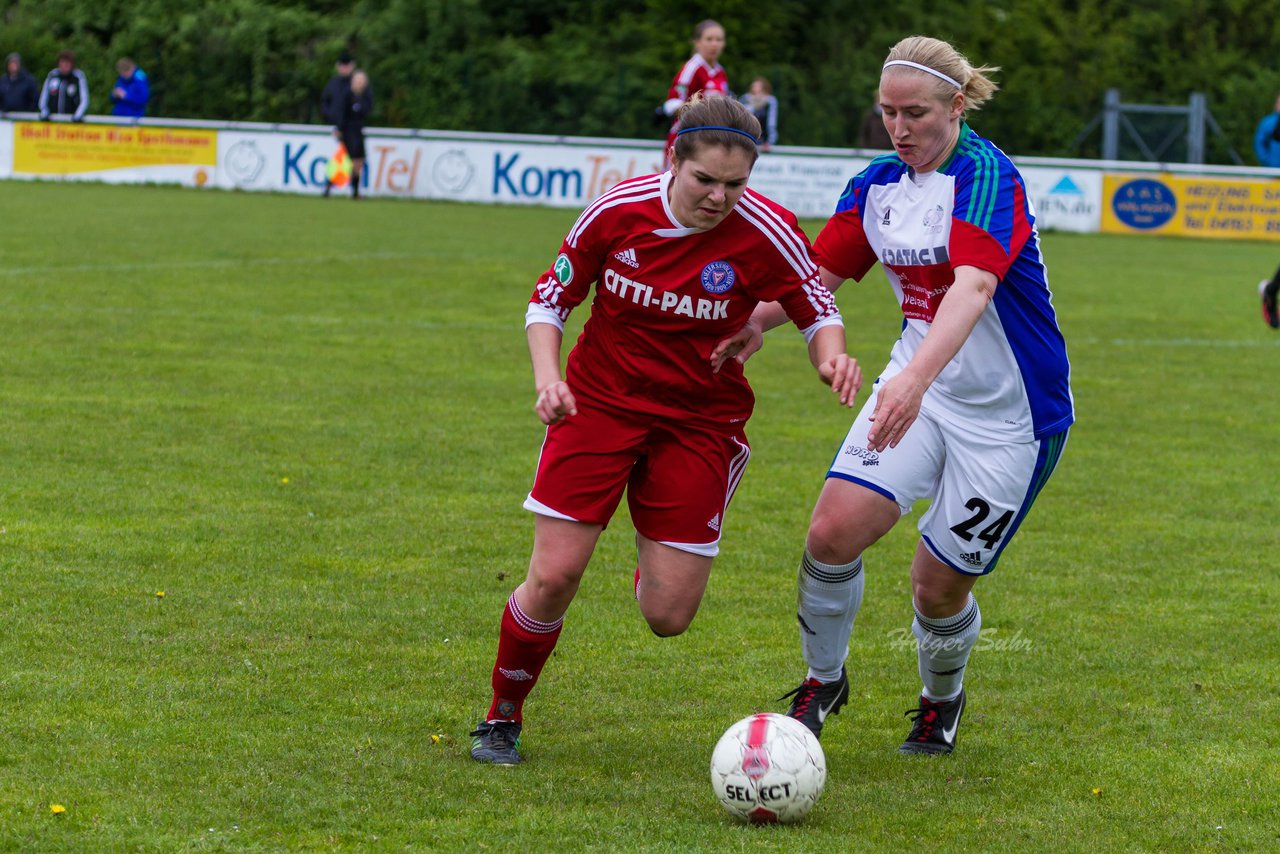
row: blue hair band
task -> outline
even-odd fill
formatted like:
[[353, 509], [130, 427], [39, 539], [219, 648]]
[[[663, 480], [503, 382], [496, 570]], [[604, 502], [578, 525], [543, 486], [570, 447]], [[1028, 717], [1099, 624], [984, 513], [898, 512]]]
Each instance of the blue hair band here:
[[740, 134], [752, 140], [752, 142], [758, 144], [759, 141], [757, 137], [744, 130], [738, 128], [726, 126], [696, 126], [694, 127], [684, 128], [676, 132], [676, 137], [693, 131], [710, 130], [714, 130], [727, 131]]

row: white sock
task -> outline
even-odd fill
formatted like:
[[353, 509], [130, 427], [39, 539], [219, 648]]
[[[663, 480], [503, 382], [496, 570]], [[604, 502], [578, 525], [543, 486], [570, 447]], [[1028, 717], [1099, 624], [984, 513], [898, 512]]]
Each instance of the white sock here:
[[829, 565], [816, 561], [806, 549], [798, 572], [798, 615], [803, 656], [808, 666], [808, 677], [824, 682], [838, 681], [849, 650], [849, 642], [855, 618], [863, 598], [865, 576], [861, 556], [846, 565]]
[[975, 599], [971, 594], [965, 607], [951, 617], [935, 618], [924, 617], [916, 607], [912, 629], [917, 641], [919, 671], [923, 684], [923, 694], [927, 699], [937, 702], [954, 700], [963, 688], [963, 675], [970, 653], [978, 638], [981, 627], [981, 614]]

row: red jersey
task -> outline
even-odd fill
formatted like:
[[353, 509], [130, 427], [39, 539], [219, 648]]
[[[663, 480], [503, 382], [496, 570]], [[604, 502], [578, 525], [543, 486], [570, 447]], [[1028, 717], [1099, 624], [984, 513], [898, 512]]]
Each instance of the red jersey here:
[[667, 191], [673, 176], [668, 172], [624, 181], [601, 196], [583, 212], [567, 236], [552, 267], [539, 280], [530, 301], [527, 323], [545, 322], [560, 326], [597, 284], [589, 318], [568, 360], [567, 381], [573, 392], [604, 405], [719, 428], [745, 423], [755, 403], [741, 364], [730, 358], [716, 375], [711, 372], [710, 355], [716, 344], [740, 329], [760, 301], [779, 301], [792, 321], [810, 338], [820, 327], [842, 323], [832, 295], [821, 283], [808, 240], [791, 212], [748, 188], [724, 221], [707, 231], [681, 226], [670, 208]]
[[668, 101], [677, 99], [683, 104], [699, 92], [706, 90], [728, 96], [729, 90], [727, 75], [723, 67], [718, 63], [711, 65], [700, 55], [695, 53], [685, 64], [677, 74], [669, 90]]
[[682, 67], [671, 84], [665, 106], [667, 113], [673, 116], [673, 124], [669, 131], [664, 152], [664, 164], [667, 153], [675, 143], [676, 125], [674, 117], [678, 108], [699, 92], [717, 93], [728, 97], [730, 93], [726, 72], [720, 64], [711, 65], [699, 54], [695, 53]]

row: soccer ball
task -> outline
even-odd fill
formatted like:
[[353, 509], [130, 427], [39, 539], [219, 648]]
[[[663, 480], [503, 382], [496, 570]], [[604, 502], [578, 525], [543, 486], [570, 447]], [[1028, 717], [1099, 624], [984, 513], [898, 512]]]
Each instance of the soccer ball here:
[[754, 824], [787, 823], [798, 821], [810, 811], [822, 791], [826, 776], [825, 756], [817, 738], [799, 721], [777, 713], [753, 714], [733, 724], [720, 739], [713, 752], [710, 766], [713, 788], [722, 805], [734, 816]]

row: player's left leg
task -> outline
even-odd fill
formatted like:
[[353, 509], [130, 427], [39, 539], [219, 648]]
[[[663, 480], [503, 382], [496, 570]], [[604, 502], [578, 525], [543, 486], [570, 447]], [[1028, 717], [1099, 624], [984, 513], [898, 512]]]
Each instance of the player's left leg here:
[[644, 617], [655, 634], [666, 636], [682, 634], [695, 616], [707, 583], [713, 559], [717, 554], [728, 505], [750, 459], [750, 449], [744, 432], [722, 433], [683, 426], [678, 432], [657, 424], [649, 433], [644, 457], [634, 468], [628, 484], [627, 499], [637, 533], [638, 555], [636, 597]]
[[959, 721], [964, 708], [963, 674], [981, 629], [981, 613], [971, 591], [979, 576], [958, 572], [935, 557], [922, 542], [918, 545], [911, 571], [914, 612], [912, 630], [916, 640], [919, 671], [923, 687], [918, 707], [907, 712], [914, 715], [912, 730], [900, 748], [903, 753], [950, 753], [954, 748]]
[[967, 700], [962, 679], [981, 629], [981, 613], [971, 591], [976, 579], [991, 572], [1052, 473], [1065, 445], [1067, 431], [1033, 442], [1010, 443], [971, 432], [956, 423], [943, 427], [947, 434], [947, 461], [941, 472], [933, 502], [918, 524], [922, 535], [912, 567], [914, 617], [912, 629], [917, 641], [919, 672], [923, 685], [919, 706], [907, 714], [914, 714], [912, 731], [899, 750], [909, 753], [949, 753], [954, 748], [957, 728]]
[[354, 200], [360, 198], [360, 185], [365, 161], [363, 157], [358, 158], [352, 157], [352, 173], [351, 178], [352, 196]]
[[645, 582], [638, 587], [637, 596], [640, 610], [653, 632], [660, 637], [669, 637], [681, 634], [687, 629], [697, 612], [707, 584], [713, 560], [710, 556], [688, 552], [637, 534], [640, 573]]

